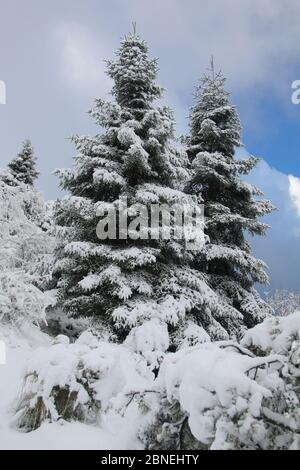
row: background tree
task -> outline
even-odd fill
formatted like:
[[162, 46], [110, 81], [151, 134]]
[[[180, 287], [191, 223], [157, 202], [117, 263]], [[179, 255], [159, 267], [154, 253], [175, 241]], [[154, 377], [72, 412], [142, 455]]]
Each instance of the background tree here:
[[[245, 231], [252, 235], [264, 235], [268, 226], [257, 219], [262, 216], [271, 212], [274, 208], [269, 201], [259, 199], [263, 194], [258, 188], [244, 181], [242, 176], [249, 173], [257, 164], [259, 159], [252, 156], [247, 159], [240, 160], [235, 157], [235, 149], [241, 146], [241, 126], [236, 108], [230, 104], [230, 95], [225, 89], [225, 79], [221, 72], [216, 74], [212, 60], [210, 73], [204, 75], [197, 90], [195, 103], [190, 115], [190, 131], [188, 152], [193, 174], [187, 189], [190, 194], [201, 194], [204, 202], [206, 225], [206, 233], [210, 240], [197, 260], [196, 265], [199, 270], [208, 273], [210, 285], [229, 301], [242, 316], [243, 322], [248, 328], [261, 321], [269, 310], [253, 287], [255, 283], [268, 283], [268, 278], [265, 270], [266, 266], [264, 262], [252, 256], [250, 244], [245, 236]], [[230, 319], [224, 317], [224, 324], [233, 331], [241, 319], [237, 316]]]
[[31, 186], [16, 180], [10, 172], [0, 170], [0, 223], [1, 227], [0, 236], [0, 321], [10, 325], [20, 326], [25, 322], [42, 323], [45, 317], [45, 311], [50, 302], [50, 295], [42, 290], [42, 285], [48, 274], [47, 267], [52, 261], [51, 252], [54, 246], [54, 241], [47, 230], [42, 228], [45, 215], [45, 204], [40, 194]]
[[273, 293], [267, 293], [266, 297], [269, 304], [273, 310], [276, 316], [286, 316], [292, 314], [293, 312], [300, 311], [300, 292], [296, 292], [285, 290], [277, 290]]
[[26, 184], [33, 186], [35, 180], [39, 174], [36, 168], [36, 159], [32, 145], [30, 140], [25, 140], [21, 151], [8, 165], [8, 167], [14, 177], [19, 181]]

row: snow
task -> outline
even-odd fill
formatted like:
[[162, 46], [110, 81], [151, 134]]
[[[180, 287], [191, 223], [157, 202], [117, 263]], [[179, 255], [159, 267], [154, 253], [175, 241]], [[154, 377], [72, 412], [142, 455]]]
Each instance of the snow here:
[[107, 184], [115, 184], [120, 186], [121, 187], [125, 185], [126, 183], [124, 179], [116, 172], [111, 170], [109, 171], [104, 168], [101, 168], [94, 171], [94, 175], [93, 176], [94, 182], [99, 184], [99, 183], [103, 182]]
[[156, 257], [159, 253], [159, 250], [152, 248], [148, 248], [140, 249], [136, 247], [130, 247], [122, 250], [106, 245], [101, 245], [85, 242], [72, 242], [65, 246], [65, 252], [68, 254], [75, 254], [80, 257], [85, 258], [97, 256], [106, 259], [111, 262], [115, 262], [126, 263], [128, 268], [132, 268], [144, 266], [156, 263]]
[[300, 340], [300, 310], [294, 313], [285, 317], [271, 317], [247, 332], [242, 340], [242, 344], [246, 347], [250, 347], [253, 345], [260, 348], [262, 351], [267, 352], [271, 350], [278, 352], [279, 354], [286, 353], [291, 347], [294, 340]]
[[[299, 338], [300, 330], [300, 316], [297, 312], [289, 317], [267, 319], [260, 325], [247, 332], [241, 344], [231, 341], [212, 342], [204, 330], [189, 322], [183, 333], [184, 341], [176, 353], [166, 353], [169, 343], [166, 325], [154, 318], [133, 329], [123, 345], [103, 341], [90, 331], [85, 331], [73, 344], [64, 334], [52, 339], [30, 323], [25, 323], [19, 328], [1, 324], [0, 340], [4, 340], [7, 348], [7, 364], [0, 366], [0, 449], [139, 449], [144, 447], [146, 431], [154, 425], [157, 416], [162, 416], [165, 410], [161, 407], [165, 400], [172, 406], [179, 404], [183, 419], [187, 417], [192, 434], [201, 443], [211, 449], [256, 448], [269, 448], [271, 442], [279, 448], [298, 448], [299, 402], [291, 386], [294, 374], [297, 381], [300, 358]], [[58, 415], [51, 393], [56, 386], [63, 388], [67, 386], [77, 393], [76, 403], [86, 406], [92, 397], [98, 408], [92, 412], [86, 407], [87, 417], [83, 420], [65, 420]], [[18, 429], [20, 421], [20, 403], [33, 408], [39, 395], [50, 413], [37, 429], [27, 433]], [[268, 347], [268, 356], [257, 356], [245, 346], [255, 347], [263, 346]], [[275, 407], [279, 393], [281, 406], [292, 406], [283, 413]], [[154, 367], [160, 367], [157, 380], [152, 372]], [[27, 393], [29, 401], [23, 400]]]
[[142, 355], [146, 360], [151, 370], [159, 367], [161, 361], [169, 347], [169, 336], [167, 326], [167, 324], [162, 322], [157, 318], [153, 318], [150, 320], [145, 322], [140, 326], [134, 328], [126, 338], [125, 345], [131, 350]]
[[183, 332], [183, 339], [181, 344], [181, 348], [183, 347], [192, 346], [203, 343], [209, 342], [211, 341], [210, 337], [204, 329], [193, 322], [189, 321], [187, 325], [187, 326]]
[[[162, 385], [166, 390], [169, 401], [176, 399], [180, 401], [183, 410], [188, 413], [191, 430], [195, 437], [205, 444], [209, 443], [213, 436], [214, 424], [218, 410], [222, 407], [229, 408], [234, 405], [236, 397], [250, 396], [261, 401], [263, 397], [271, 397], [271, 392], [258, 384], [244, 373], [255, 364], [253, 359], [236, 353], [222, 350], [215, 345], [207, 344], [188, 350], [183, 350], [172, 356], [167, 357], [162, 366], [159, 379], [162, 381]], [[206, 412], [211, 409], [211, 414]]]
[[[128, 428], [118, 422], [118, 426], [113, 430], [104, 424], [103, 428], [78, 422], [67, 422], [63, 420], [51, 423], [47, 422], [43, 423], [40, 428], [29, 433], [21, 432], [16, 428], [13, 414], [17, 397], [21, 394], [22, 379], [33, 355], [39, 353], [41, 347], [46, 348], [51, 345], [51, 339], [37, 328], [29, 324], [24, 325], [19, 331], [1, 324], [0, 329], [0, 340], [5, 340], [6, 346], [6, 365], [0, 365], [0, 394], [1, 398], [0, 409], [0, 450], [82, 450], [129, 449], [132, 444], [132, 434]], [[104, 395], [104, 384], [101, 395]], [[80, 342], [84, 343], [84, 336]]]
[[97, 427], [89, 426], [82, 423], [74, 423], [60, 422], [58, 423], [45, 423], [37, 430], [30, 433], [23, 433], [15, 431], [9, 428], [1, 435], [0, 449], [3, 450], [104, 450], [108, 449], [112, 450], [121, 448], [125, 448], [120, 441], [115, 439], [115, 436], [111, 435]]
[[133, 128], [123, 125], [119, 131], [118, 134], [118, 140], [123, 144], [129, 146], [133, 145], [140, 146], [142, 145], [142, 140], [135, 133]]

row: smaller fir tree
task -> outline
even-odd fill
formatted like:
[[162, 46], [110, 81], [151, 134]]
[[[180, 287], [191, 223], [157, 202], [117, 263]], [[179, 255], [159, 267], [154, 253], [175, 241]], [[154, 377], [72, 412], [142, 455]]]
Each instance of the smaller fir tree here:
[[8, 165], [9, 170], [17, 181], [33, 186], [35, 180], [39, 174], [36, 168], [36, 159], [32, 145], [30, 140], [25, 140], [21, 151]]
[[212, 288], [217, 290], [221, 297], [227, 299], [239, 314], [232, 318], [223, 318], [222, 325], [232, 334], [238, 330], [240, 322], [250, 328], [263, 319], [270, 310], [269, 306], [262, 300], [254, 288], [255, 283], [265, 284], [269, 281], [265, 270], [266, 266], [264, 262], [254, 257], [251, 252], [251, 247], [245, 235], [264, 235], [269, 226], [259, 220], [259, 218], [273, 211], [274, 207], [271, 202], [260, 198], [264, 195], [260, 189], [244, 181], [244, 177], [257, 165], [259, 159], [252, 156], [243, 160], [235, 159], [235, 149], [243, 146], [241, 141], [242, 131], [237, 109], [230, 102], [230, 95], [225, 89], [225, 79], [221, 72], [215, 73], [212, 61], [211, 73], [203, 77], [196, 94], [196, 100], [190, 116], [190, 134], [188, 142], [188, 153], [192, 169], [192, 177], [186, 190], [191, 194], [201, 194], [204, 203], [206, 231], [209, 241], [194, 267], [207, 274]]

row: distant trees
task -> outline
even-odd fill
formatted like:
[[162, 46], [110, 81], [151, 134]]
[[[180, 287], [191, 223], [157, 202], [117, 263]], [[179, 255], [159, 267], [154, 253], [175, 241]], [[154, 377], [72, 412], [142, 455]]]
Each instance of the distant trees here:
[[286, 290], [276, 290], [273, 294], [267, 293], [267, 301], [270, 306], [273, 310], [276, 316], [286, 316], [296, 311], [300, 311], [300, 292], [294, 292]]

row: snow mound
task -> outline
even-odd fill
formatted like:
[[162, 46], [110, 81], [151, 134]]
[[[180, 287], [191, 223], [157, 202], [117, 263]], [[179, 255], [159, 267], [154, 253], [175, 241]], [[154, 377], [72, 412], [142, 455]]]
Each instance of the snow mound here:
[[294, 313], [285, 317], [271, 317], [267, 319], [262, 323], [256, 326], [247, 332], [242, 340], [242, 344], [247, 347], [253, 347], [258, 348], [264, 353], [272, 350], [281, 354], [285, 354], [290, 351], [294, 342], [300, 342], [300, 310]]
[[37, 429], [46, 420], [54, 422], [62, 419], [67, 420], [78, 420], [84, 422], [97, 423], [99, 410], [108, 406], [110, 400], [120, 392], [126, 393], [134, 383], [140, 389], [144, 388], [146, 382], [145, 377], [152, 375], [146, 367], [142, 367], [138, 364], [139, 356], [130, 353], [128, 349], [122, 346], [98, 340], [91, 332], [85, 332], [71, 345], [67, 336], [59, 335], [48, 348], [38, 348], [32, 355], [24, 372], [25, 380], [18, 406], [17, 405], [16, 420], [19, 427], [28, 430]]

